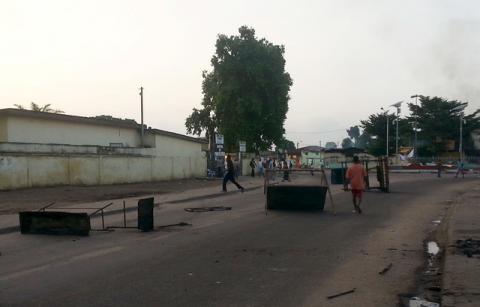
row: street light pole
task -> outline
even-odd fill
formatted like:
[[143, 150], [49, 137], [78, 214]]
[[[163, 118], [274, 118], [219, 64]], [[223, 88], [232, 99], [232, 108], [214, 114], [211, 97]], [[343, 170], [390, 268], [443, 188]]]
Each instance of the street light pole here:
[[399, 151], [398, 153], [399, 141], [399, 113], [397, 110], [396, 126], [396, 154], [398, 155]]
[[[390, 107], [395, 107], [397, 111], [397, 115], [395, 120], [396, 124], [396, 141], [395, 152], [398, 156], [399, 135], [399, 126], [400, 108], [403, 101], [400, 101], [396, 103], [389, 106]], [[382, 107], [381, 110], [385, 111], [385, 114], [387, 118], [387, 132], [386, 141], [387, 143], [386, 150], [387, 158], [389, 155], [389, 120], [388, 111], [386, 110]]]
[[382, 107], [381, 110], [383, 110], [386, 117], [387, 124], [386, 131], [386, 155], [388, 159], [389, 153], [389, 122], [388, 111], [386, 110]]
[[386, 155], [388, 159], [389, 156], [389, 117], [387, 112], [385, 112], [387, 118], [387, 122], [386, 137]]
[[459, 149], [460, 161], [463, 162], [463, 120], [463, 111], [460, 116], [460, 128], [459, 145]]
[[143, 105], [143, 87], [140, 87], [140, 94], [139, 92], [141, 103], [141, 147], [144, 147], [144, 122]]
[[416, 95], [412, 95], [411, 98], [415, 98], [415, 107], [416, 105], [415, 111], [416, 109], [415, 116], [414, 135], [414, 156], [417, 156], [417, 132], [418, 110], [417, 101], [418, 97], [421, 97], [421, 95], [415, 94]]

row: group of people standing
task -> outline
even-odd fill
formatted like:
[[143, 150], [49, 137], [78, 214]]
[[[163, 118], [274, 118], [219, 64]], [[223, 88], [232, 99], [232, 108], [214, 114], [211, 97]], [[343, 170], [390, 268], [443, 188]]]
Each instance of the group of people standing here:
[[[255, 177], [256, 172], [258, 171], [259, 176], [265, 176], [265, 170], [284, 170], [283, 175], [283, 181], [287, 180], [290, 181], [290, 178], [288, 170], [293, 168], [293, 162], [288, 160], [288, 163], [285, 159], [279, 160], [270, 158], [266, 159], [260, 158], [257, 162], [253, 157], [249, 164], [251, 171], [251, 177]], [[237, 172], [234, 164], [230, 155], [227, 155], [226, 160], [226, 170], [225, 175], [223, 180], [222, 189], [225, 193], [227, 190], [226, 185], [229, 181], [233, 183], [239, 189], [243, 192], [244, 188], [236, 181], [237, 176]]]
[[[457, 170], [455, 174], [455, 178], [458, 178], [459, 175], [461, 175], [463, 179], [465, 175], [465, 166], [463, 161], [459, 160], [457, 163]], [[436, 162], [437, 170], [437, 177], [439, 177], [440, 178], [443, 171], [445, 171], [445, 168], [441, 161], [440, 160]]]
[[259, 176], [265, 176], [265, 170], [269, 169], [270, 170], [276, 170], [283, 169], [281, 170], [289, 169], [293, 168], [293, 163], [294, 162], [283, 159], [279, 161], [277, 159], [273, 158], [269, 158], [267, 159], [261, 158], [257, 161], [253, 158], [252, 158], [249, 164], [249, 165], [251, 169], [251, 177], [255, 177], [256, 170], [258, 169], [258, 172]]

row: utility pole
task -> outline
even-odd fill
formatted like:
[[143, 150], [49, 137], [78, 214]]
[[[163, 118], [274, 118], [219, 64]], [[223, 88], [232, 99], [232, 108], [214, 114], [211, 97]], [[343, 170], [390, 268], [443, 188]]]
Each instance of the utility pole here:
[[460, 116], [460, 127], [459, 144], [459, 149], [460, 161], [463, 162], [463, 111]]
[[399, 146], [399, 123], [400, 113], [400, 109], [401, 108], [397, 107], [397, 111], [396, 126], [396, 152], [397, 156], [399, 152], [398, 150]]
[[141, 147], [144, 147], [144, 123], [143, 106], [143, 87], [140, 87], [140, 94], [139, 92], [141, 103]]
[[389, 121], [388, 110], [385, 110], [382, 106], [381, 110], [384, 111], [384, 115], [386, 116], [387, 125], [386, 130], [386, 155], [388, 159], [389, 153]]
[[388, 159], [389, 156], [389, 117], [387, 111], [385, 114], [387, 118], [387, 122], [386, 137], [386, 155]]

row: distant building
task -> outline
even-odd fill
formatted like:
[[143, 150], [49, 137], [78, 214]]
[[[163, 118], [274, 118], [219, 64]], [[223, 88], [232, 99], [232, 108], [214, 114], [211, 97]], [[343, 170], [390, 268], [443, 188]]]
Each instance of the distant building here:
[[298, 148], [297, 151], [300, 155], [300, 164], [303, 166], [309, 167], [320, 168], [323, 164], [323, 158], [324, 158], [323, 154], [324, 148], [320, 146], [305, 146], [307, 147]]
[[318, 146], [307, 146], [298, 149], [290, 155], [290, 158], [300, 161], [298, 166], [318, 168], [322, 167], [331, 168], [336, 168], [341, 167], [341, 162], [350, 161], [354, 155], [358, 155], [361, 160], [374, 159], [374, 157], [366, 153], [364, 149], [354, 148], [355, 147], [347, 148], [331, 148], [329, 149]]
[[206, 158], [205, 154], [206, 140], [157, 129], [144, 129], [143, 146], [141, 135], [141, 125], [131, 120], [96, 118], [75, 116], [16, 109], [0, 109], [0, 190], [5, 189], [54, 185], [88, 185], [125, 183], [186, 178], [206, 175]]

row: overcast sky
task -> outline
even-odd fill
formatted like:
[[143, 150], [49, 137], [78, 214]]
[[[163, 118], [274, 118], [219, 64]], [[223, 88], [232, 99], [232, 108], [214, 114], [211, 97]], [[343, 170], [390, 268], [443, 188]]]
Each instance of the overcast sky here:
[[415, 93], [470, 101], [470, 111], [480, 107], [480, 1], [451, 0], [411, 1], [366, 0], [296, 1], [265, 0], [245, 1], [172, 1], [85, 1], [42, 1], [0, 0], [0, 108], [12, 107], [16, 104], [28, 105], [32, 101], [41, 105], [49, 103], [69, 114], [88, 116], [105, 114], [140, 121], [138, 87], [145, 87], [145, 123], [155, 128], [185, 133], [184, 123], [192, 108], [201, 106], [201, 70], [211, 70], [210, 61], [218, 33], [236, 35], [241, 24], [255, 28], [257, 36], [285, 46], [286, 68], [294, 80], [286, 123], [287, 137], [303, 146], [324, 144], [328, 141], [340, 142], [346, 135], [345, 130], [381, 108], [401, 100], [412, 101], [409, 97]]

